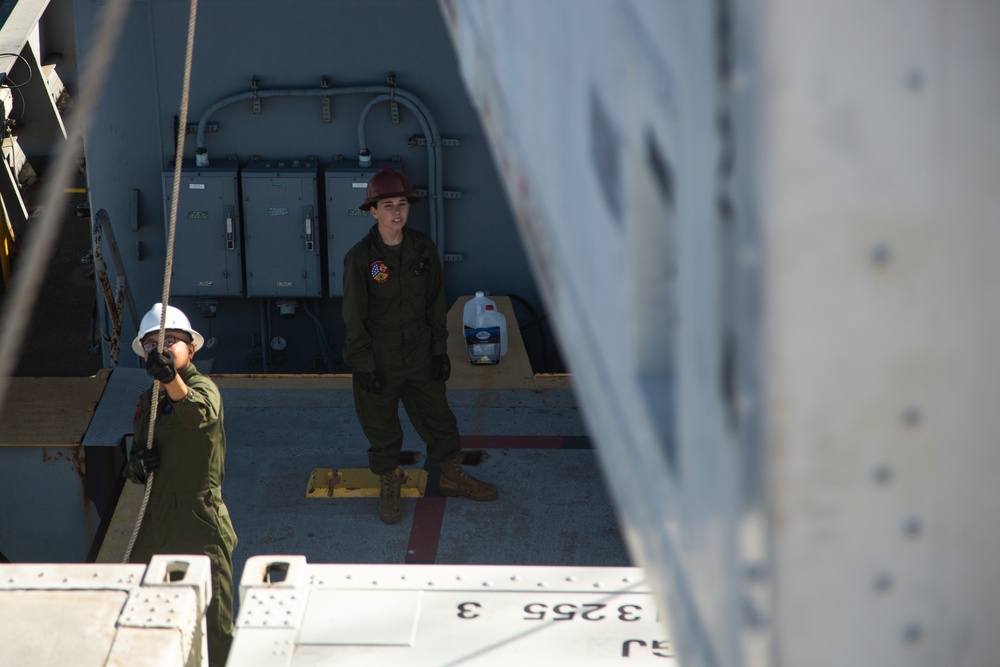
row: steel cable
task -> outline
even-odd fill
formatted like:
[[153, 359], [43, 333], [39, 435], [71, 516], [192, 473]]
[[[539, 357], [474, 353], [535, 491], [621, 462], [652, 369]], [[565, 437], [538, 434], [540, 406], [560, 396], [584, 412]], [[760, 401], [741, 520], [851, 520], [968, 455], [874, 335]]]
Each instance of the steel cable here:
[[[159, 328], [157, 343], [157, 350], [162, 353], [164, 344], [166, 315], [169, 296], [180, 185], [184, 145], [186, 131], [197, 7], [197, 0], [191, 0], [185, 58], [182, 93], [179, 114], [178, 130], [175, 143], [174, 174], [170, 216], [169, 220]], [[132, 534], [122, 562], [128, 563], [141, 527], [150, 496], [155, 473], [151, 471], [147, 477], [143, 498]], [[160, 381], [154, 380], [151, 394], [150, 417], [146, 448], [152, 448], [157, 412]]]

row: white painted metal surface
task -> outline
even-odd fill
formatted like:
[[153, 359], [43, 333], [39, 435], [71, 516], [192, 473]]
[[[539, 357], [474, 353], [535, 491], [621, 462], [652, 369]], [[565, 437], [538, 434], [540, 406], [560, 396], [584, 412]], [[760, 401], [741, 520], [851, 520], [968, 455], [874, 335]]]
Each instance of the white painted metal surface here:
[[0, 564], [0, 665], [47, 667], [196, 667], [207, 665], [204, 612], [212, 595], [209, 558], [200, 556], [155, 556], [148, 566], [131, 564]]
[[504, 666], [517, 665], [551, 665], [674, 664], [672, 643], [641, 570], [634, 568], [508, 566], [310, 564], [301, 556], [255, 556], [247, 561], [240, 587], [240, 611], [229, 664], [244, 667], [288, 667], [404, 664], [416, 667], [436, 665]]
[[896, 2], [745, 0], [692, 3], [619, 0], [561, 2], [440, 0], [471, 96], [480, 111], [527, 250], [571, 369], [634, 555], [660, 599], [667, 601], [685, 665], [994, 666], [1000, 661], [1000, 518], [999, 412], [993, 405], [1000, 390], [1000, 298], [998, 292], [1000, 133], [1000, 5], [990, 0]]

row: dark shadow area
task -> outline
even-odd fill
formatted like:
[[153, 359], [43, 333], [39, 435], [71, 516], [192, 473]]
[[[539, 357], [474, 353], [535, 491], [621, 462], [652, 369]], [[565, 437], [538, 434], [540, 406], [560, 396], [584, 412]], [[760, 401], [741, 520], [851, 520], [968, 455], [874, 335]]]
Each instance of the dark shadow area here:
[[[84, 192], [70, 192], [66, 198], [64, 214], [40, 291], [22, 342], [21, 354], [14, 375], [24, 377], [89, 377], [104, 367], [99, 345], [100, 329], [95, 325], [96, 301], [93, 266], [89, 261], [91, 253], [90, 218], [77, 216], [78, 205], [88, 202]], [[16, 283], [23, 268], [24, 251], [33, 240], [31, 219], [37, 220], [42, 210], [42, 177], [23, 190], [22, 194], [30, 216], [28, 225], [18, 237], [19, 251], [11, 257], [12, 280]], [[70, 188], [81, 191], [85, 188], [86, 177], [78, 172]], [[8, 295], [0, 293], [0, 305]]]

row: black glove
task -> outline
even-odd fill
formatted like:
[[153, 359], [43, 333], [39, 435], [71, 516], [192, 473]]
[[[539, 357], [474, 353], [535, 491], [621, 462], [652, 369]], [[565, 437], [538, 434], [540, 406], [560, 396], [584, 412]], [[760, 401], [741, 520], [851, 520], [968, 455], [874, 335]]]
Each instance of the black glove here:
[[134, 443], [130, 455], [128, 463], [126, 467], [126, 476], [131, 482], [139, 484], [145, 484], [149, 474], [159, 469], [160, 463], [160, 459], [158, 449], [155, 445], [151, 448], [142, 447]]
[[355, 376], [361, 389], [367, 392], [377, 394], [381, 394], [384, 384], [382, 376], [377, 369], [370, 372], [355, 372]]
[[450, 377], [451, 370], [450, 359], [447, 354], [431, 356], [431, 367], [432, 379], [446, 382]]
[[148, 374], [155, 379], [164, 384], [171, 382], [176, 376], [176, 371], [174, 367], [172, 354], [168, 351], [159, 352], [155, 350], [147, 354], [146, 369]]

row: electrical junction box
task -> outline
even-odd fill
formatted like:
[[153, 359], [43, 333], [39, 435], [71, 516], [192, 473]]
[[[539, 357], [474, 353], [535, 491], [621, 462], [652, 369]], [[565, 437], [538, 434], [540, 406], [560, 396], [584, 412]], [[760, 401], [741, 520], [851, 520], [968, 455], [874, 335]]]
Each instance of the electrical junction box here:
[[375, 221], [369, 211], [362, 211], [358, 207], [366, 198], [368, 180], [382, 168], [389, 167], [405, 172], [400, 163], [386, 162], [373, 162], [371, 166], [363, 168], [351, 163], [332, 163], [325, 170], [328, 270], [329, 296], [343, 296], [343, 274], [344, 257], [351, 248], [366, 235]]
[[244, 206], [244, 220], [247, 297], [320, 297], [322, 292], [321, 239], [317, 193], [318, 166], [314, 163], [296, 160], [279, 162], [256, 162], [244, 168], [241, 177]]
[[[171, 293], [176, 295], [243, 296], [242, 247], [240, 229], [239, 200], [237, 186], [238, 166], [233, 163], [225, 166], [200, 168], [184, 165], [181, 170], [171, 278]], [[165, 210], [165, 230], [168, 235], [173, 198], [174, 170], [170, 169], [163, 172], [163, 182]]]

